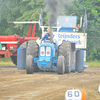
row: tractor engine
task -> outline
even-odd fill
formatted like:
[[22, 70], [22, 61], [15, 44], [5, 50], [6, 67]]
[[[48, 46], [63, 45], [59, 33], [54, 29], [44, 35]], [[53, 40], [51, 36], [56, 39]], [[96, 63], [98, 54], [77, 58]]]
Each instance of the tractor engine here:
[[56, 65], [57, 59], [57, 54], [56, 56], [57, 52], [56, 54], [57, 50], [57, 45], [56, 45], [52, 43], [42, 43], [41, 45], [40, 43], [39, 50], [39, 60], [37, 62], [38, 67], [40, 68], [47, 69], [47, 68], [52, 69], [53, 66], [54, 68], [55, 63]]

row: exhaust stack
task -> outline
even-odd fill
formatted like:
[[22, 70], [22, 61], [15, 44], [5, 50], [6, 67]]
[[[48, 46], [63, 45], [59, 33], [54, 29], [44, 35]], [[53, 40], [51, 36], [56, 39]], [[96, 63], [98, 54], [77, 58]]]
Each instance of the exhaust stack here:
[[50, 43], [52, 43], [52, 27], [50, 27]]

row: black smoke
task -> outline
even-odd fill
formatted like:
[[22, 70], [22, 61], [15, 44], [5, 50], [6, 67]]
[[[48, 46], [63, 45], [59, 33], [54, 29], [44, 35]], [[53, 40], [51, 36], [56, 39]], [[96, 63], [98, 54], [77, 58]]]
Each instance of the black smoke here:
[[49, 18], [48, 23], [51, 28], [55, 23], [58, 15], [58, 1], [60, 0], [44, 0], [46, 4], [45, 10], [49, 12]]

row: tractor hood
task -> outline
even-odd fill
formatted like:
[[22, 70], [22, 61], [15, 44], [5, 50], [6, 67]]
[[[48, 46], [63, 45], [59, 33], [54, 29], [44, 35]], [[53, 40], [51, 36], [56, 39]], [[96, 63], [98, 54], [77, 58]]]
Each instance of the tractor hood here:
[[42, 43], [41, 45], [40, 43], [39, 50], [39, 61], [51, 61], [51, 58], [54, 57], [55, 57], [55, 53], [56, 45], [52, 43]]

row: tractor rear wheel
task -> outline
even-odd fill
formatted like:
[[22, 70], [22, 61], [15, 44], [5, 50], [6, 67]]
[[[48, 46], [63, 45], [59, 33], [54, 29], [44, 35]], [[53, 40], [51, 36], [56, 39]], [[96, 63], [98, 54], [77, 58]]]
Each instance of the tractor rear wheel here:
[[65, 72], [65, 65], [64, 60], [64, 56], [60, 56], [58, 57], [57, 66], [57, 73], [60, 74], [64, 74]]
[[26, 58], [26, 70], [27, 74], [33, 74], [33, 59], [32, 55], [28, 55]]
[[[16, 65], [17, 65], [17, 56], [12, 56], [10, 57], [12, 62]], [[26, 42], [22, 43], [19, 47], [20, 48], [26, 47]]]
[[70, 68], [71, 54], [71, 43], [68, 41], [63, 41], [62, 43], [58, 48], [58, 56], [62, 56], [60, 55], [64, 56], [65, 61], [66, 59], [65, 64], [65, 73], [70, 73]]
[[[30, 55], [34, 58], [37, 58], [38, 57], [38, 53], [39, 47], [37, 43], [36, 44], [36, 40], [32, 40], [28, 41], [28, 43], [26, 52], [26, 56]], [[34, 65], [34, 72], [38, 72], [39, 69], [37, 65]]]

